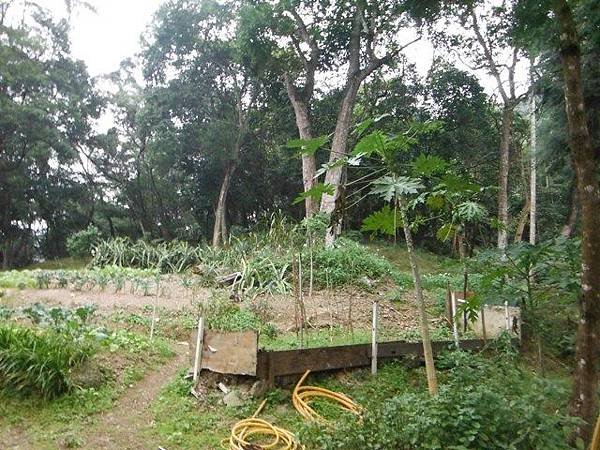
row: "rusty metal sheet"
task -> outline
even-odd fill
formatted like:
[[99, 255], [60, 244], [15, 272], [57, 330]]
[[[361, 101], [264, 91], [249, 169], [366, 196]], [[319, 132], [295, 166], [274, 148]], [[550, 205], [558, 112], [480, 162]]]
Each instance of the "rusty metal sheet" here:
[[[257, 364], [258, 336], [255, 331], [225, 333], [207, 330], [204, 335], [201, 367], [211, 371], [226, 374], [248, 375], [255, 376]], [[195, 345], [197, 332], [193, 331], [191, 338], [191, 351], [192, 359], [195, 352]]]

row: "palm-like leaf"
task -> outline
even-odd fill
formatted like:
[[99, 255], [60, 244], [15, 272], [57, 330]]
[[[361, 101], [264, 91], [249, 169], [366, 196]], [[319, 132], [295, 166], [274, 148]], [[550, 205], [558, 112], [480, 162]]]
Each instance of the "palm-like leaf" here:
[[390, 176], [384, 176], [374, 181], [371, 193], [379, 196], [387, 202], [390, 202], [395, 199], [418, 193], [418, 191], [424, 187], [418, 179], [401, 176], [392, 175]]

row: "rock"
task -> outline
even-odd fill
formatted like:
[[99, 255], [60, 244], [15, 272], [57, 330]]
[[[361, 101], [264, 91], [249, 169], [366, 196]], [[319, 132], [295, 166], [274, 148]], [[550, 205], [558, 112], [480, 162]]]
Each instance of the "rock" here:
[[244, 405], [244, 401], [240, 398], [239, 394], [234, 389], [227, 394], [223, 397], [223, 403], [228, 407], [233, 407], [235, 408], [240, 407]]
[[266, 394], [268, 390], [268, 386], [266, 382], [262, 380], [257, 380], [252, 386], [249, 393], [252, 398], [258, 398], [262, 397]]

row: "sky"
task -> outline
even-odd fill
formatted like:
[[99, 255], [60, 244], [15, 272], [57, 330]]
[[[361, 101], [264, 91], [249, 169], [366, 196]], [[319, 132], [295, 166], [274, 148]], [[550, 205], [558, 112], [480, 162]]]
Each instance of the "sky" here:
[[[86, 62], [89, 71], [92, 76], [103, 75], [117, 70], [121, 61], [126, 58], [135, 55], [140, 49], [140, 41], [142, 33], [146, 30], [152, 19], [153, 15], [165, 0], [87, 0], [98, 10], [94, 12], [81, 8], [76, 12], [72, 22], [73, 26], [71, 38], [72, 42], [72, 50], [75, 57]], [[434, 50], [430, 42], [425, 39], [407, 48], [404, 52], [410, 61], [416, 63], [417, 70], [421, 76], [425, 75], [430, 67]], [[59, 16], [66, 14], [65, 7], [65, 0], [37, 0], [41, 5], [49, 9]], [[495, 81], [485, 73], [477, 73], [479, 78], [487, 93], [491, 95], [497, 94], [497, 87]], [[526, 70], [520, 69], [517, 77], [522, 83], [526, 83]]]
[[[134, 55], [140, 48], [140, 37], [150, 22], [154, 13], [164, 0], [87, 0], [97, 9], [96, 13], [83, 9], [78, 10], [74, 17], [71, 38], [73, 55], [77, 58], [85, 61], [92, 76], [102, 75], [117, 70], [121, 61], [126, 58]], [[40, 4], [59, 15], [65, 14], [64, 0], [37, 0]]]

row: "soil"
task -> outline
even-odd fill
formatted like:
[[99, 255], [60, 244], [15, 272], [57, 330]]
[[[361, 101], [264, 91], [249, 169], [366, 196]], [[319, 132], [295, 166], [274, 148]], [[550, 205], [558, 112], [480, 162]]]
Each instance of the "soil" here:
[[[414, 329], [418, 327], [418, 311], [412, 291], [406, 291], [400, 302], [391, 302], [385, 299], [385, 295], [391, 288], [383, 286], [378, 292], [371, 293], [350, 288], [314, 292], [311, 297], [306, 292], [303, 299], [305, 307], [307, 325], [312, 328], [340, 327], [358, 329], [370, 329], [371, 323], [373, 301], [378, 299], [380, 306], [380, 325], [385, 328], [394, 329]], [[30, 289], [8, 291], [8, 296], [14, 306], [26, 306], [38, 302], [48, 305], [74, 307], [89, 304], [97, 305], [101, 313], [109, 314], [119, 308], [132, 312], [142, 311], [149, 304], [172, 311], [193, 310], [195, 304], [208, 300], [213, 292], [208, 288], [186, 289], [178, 282], [172, 281], [164, 287], [162, 296], [147, 296], [125, 290], [115, 293], [111, 290], [101, 291], [97, 289], [86, 291], [53, 288], [44, 290]], [[242, 301], [240, 306], [250, 308], [264, 320], [273, 322], [281, 332], [295, 331], [297, 324], [296, 316], [297, 300], [291, 295], [268, 296]]]

